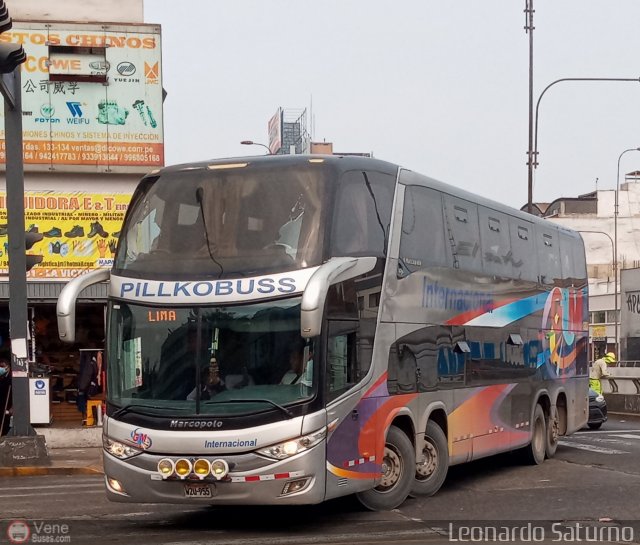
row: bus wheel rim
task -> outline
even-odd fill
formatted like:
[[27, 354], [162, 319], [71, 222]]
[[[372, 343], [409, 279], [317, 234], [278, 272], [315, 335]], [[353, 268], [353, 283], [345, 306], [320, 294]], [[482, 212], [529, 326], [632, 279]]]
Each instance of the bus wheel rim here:
[[387, 491], [394, 487], [400, 479], [402, 472], [402, 459], [396, 449], [391, 445], [386, 445], [382, 465], [382, 478], [377, 489], [381, 491]]
[[429, 440], [425, 440], [425, 444], [423, 450], [424, 461], [416, 466], [416, 470], [418, 478], [425, 479], [431, 476], [436, 471], [438, 464], [438, 455], [437, 450], [433, 444]]

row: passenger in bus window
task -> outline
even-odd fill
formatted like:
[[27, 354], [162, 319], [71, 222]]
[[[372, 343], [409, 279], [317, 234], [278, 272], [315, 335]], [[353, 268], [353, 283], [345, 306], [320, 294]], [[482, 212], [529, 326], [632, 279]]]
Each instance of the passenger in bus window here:
[[[210, 399], [218, 393], [227, 389], [225, 383], [220, 376], [219, 367], [215, 356], [213, 356], [210, 361], [210, 365], [201, 369], [200, 399], [205, 400]], [[195, 400], [197, 393], [197, 386], [187, 396], [187, 400]]]

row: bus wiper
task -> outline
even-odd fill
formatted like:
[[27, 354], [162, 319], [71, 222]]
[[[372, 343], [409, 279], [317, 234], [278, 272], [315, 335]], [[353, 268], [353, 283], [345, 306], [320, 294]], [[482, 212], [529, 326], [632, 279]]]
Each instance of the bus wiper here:
[[215, 256], [218, 252], [217, 243], [215, 240], [211, 241], [209, 236], [209, 232], [203, 204], [203, 188], [199, 186], [196, 190], [196, 199], [199, 205], [201, 215], [203, 224], [208, 253], [212, 261], [220, 268], [220, 272], [218, 278], [222, 277], [224, 270], [222, 265], [217, 261]]
[[293, 418], [294, 414], [290, 410], [283, 406], [268, 399], [257, 398], [255, 399], [228, 399], [217, 401], [214, 400], [204, 401], [203, 404], [214, 404], [237, 403], [266, 403], [280, 410], [289, 418]]
[[137, 409], [155, 409], [159, 410], [165, 408], [150, 405], [138, 404], [129, 404], [121, 407], [114, 412], [111, 416], [111, 418], [118, 418], [129, 412], [135, 412], [139, 414], [150, 414], [143, 411]]

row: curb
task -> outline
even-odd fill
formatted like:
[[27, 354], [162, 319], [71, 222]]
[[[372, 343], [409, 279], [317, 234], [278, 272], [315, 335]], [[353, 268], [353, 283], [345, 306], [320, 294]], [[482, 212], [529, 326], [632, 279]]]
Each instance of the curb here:
[[100, 475], [104, 474], [102, 468], [89, 466], [87, 467], [57, 467], [35, 466], [25, 466], [23, 467], [4, 467], [0, 468], [0, 477], [25, 476], [59, 475]]
[[25, 476], [61, 475], [79, 475], [77, 474], [90, 475], [103, 474], [103, 470], [89, 467], [84, 468], [64, 467], [10, 467], [8, 468], [0, 468], [0, 477]]

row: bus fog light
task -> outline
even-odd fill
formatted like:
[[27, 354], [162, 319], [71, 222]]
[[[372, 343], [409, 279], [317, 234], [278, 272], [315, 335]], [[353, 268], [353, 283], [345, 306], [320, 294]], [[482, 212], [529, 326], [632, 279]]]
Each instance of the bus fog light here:
[[210, 473], [211, 469], [211, 465], [209, 461], [205, 459], [199, 459], [194, 462], [193, 466], [193, 470], [196, 475], [202, 480]]
[[215, 459], [211, 464], [211, 474], [218, 480], [222, 479], [227, 475], [229, 471], [229, 467], [226, 461], [219, 459]]
[[174, 465], [173, 460], [166, 458], [159, 460], [157, 467], [158, 472], [165, 478], [169, 477], [173, 474], [174, 470]]
[[124, 494], [125, 492], [123, 487], [119, 481], [113, 478], [107, 478], [108, 486], [114, 491], [121, 494]]
[[183, 458], [176, 461], [175, 466], [175, 472], [181, 479], [185, 479], [191, 472], [192, 468], [191, 462], [188, 460]]
[[305, 478], [287, 482], [284, 486], [281, 495], [286, 495], [301, 491], [306, 487], [311, 479], [310, 480], [310, 476]]

